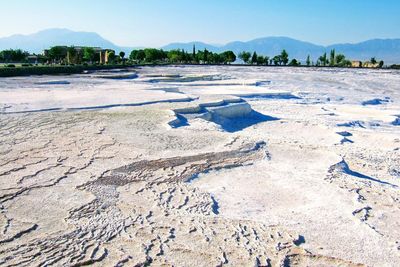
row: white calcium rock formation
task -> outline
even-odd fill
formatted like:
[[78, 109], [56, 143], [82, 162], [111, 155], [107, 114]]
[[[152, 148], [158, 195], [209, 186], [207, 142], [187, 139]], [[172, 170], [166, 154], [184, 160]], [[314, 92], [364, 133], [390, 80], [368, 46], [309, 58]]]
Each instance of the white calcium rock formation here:
[[0, 79], [0, 265], [9, 266], [217, 266], [400, 266], [400, 141], [398, 117], [400, 106], [400, 72], [391, 70], [240, 67], [236, 66], [166, 66], [52, 77], [41, 76]]

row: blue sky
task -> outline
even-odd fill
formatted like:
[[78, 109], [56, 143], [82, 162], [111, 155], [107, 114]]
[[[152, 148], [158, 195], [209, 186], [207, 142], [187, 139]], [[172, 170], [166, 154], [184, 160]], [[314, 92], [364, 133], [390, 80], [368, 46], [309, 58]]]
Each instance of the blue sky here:
[[400, 0], [111, 0], [2, 0], [0, 36], [7, 36], [18, 33], [27, 34], [48, 28], [68, 28], [74, 30], [92, 31], [97, 33], [119, 45], [132, 46], [161, 46], [171, 42], [202, 41], [215, 44], [220, 44], [237, 40], [245, 41], [260, 37], [271, 36], [286, 36], [323, 45], [341, 42], [356, 42], [374, 38], [400, 38]]

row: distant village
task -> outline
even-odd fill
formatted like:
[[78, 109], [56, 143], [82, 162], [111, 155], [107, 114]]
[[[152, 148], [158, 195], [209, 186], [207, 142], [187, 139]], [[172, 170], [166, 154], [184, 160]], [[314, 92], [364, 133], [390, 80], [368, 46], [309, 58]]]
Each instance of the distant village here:
[[290, 59], [288, 54], [285, 49], [278, 55], [272, 57], [259, 55], [255, 52], [251, 52], [244, 51], [237, 55], [231, 51], [227, 51], [220, 53], [214, 53], [206, 49], [197, 51], [194, 45], [191, 52], [178, 49], [167, 51], [152, 48], [133, 50], [127, 58], [124, 51], [117, 53], [112, 49], [94, 47], [72, 46], [55, 46], [45, 50], [40, 54], [34, 54], [18, 49], [14, 50], [12, 49], [0, 51], [0, 64], [4, 67], [9, 68], [21, 66], [26, 67], [45, 65], [60, 65], [64, 66], [83, 65], [132, 64], [219, 64], [237, 64], [275, 66], [341, 67], [364, 68], [380, 68], [384, 67], [384, 62], [376, 60], [374, 57], [367, 61], [351, 60], [347, 60], [344, 54], [336, 54], [335, 50], [331, 50], [329, 56], [326, 52], [316, 60], [313, 61], [308, 54], [306, 61], [302, 62], [296, 59]]

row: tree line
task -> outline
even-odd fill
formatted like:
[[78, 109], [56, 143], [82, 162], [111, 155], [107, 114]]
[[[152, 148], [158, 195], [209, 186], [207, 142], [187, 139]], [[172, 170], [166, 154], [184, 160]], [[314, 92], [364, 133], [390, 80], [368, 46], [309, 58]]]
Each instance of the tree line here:
[[[128, 58], [125, 58], [125, 52], [122, 51], [117, 54], [112, 50], [107, 50], [107, 64], [139, 64], [146, 63], [155, 64], [159, 63], [190, 64], [230, 64], [236, 62], [237, 58], [241, 60], [244, 64], [253, 65], [292, 66], [357, 67], [354, 63], [345, 58], [345, 54], [337, 53], [333, 48], [329, 54], [325, 53], [318, 57], [316, 61], [312, 60], [309, 54], [304, 62], [294, 58], [290, 58], [288, 52], [284, 49], [277, 55], [271, 57], [257, 54], [256, 52], [241, 51], [237, 57], [233, 51], [226, 51], [219, 53], [213, 52], [206, 49], [197, 51], [194, 45], [192, 51], [188, 52], [183, 49], [176, 49], [168, 51], [152, 48], [136, 49], [131, 52]], [[87, 47], [78, 47], [55, 46], [45, 50], [45, 54], [31, 54], [20, 49], [15, 50], [11, 49], [0, 51], [0, 62], [5, 63], [22, 63], [36, 61], [33, 63], [66, 65], [77, 64], [100, 64], [100, 57], [99, 48]], [[384, 63], [382, 60], [378, 62], [374, 56], [371, 60], [360, 64], [358, 67], [383, 67]]]
[[196, 50], [195, 45], [191, 52], [186, 51], [183, 49], [176, 49], [168, 51], [165, 51], [161, 49], [150, 48], [134, 50], [130, 53], [129, 60], [139, 63], [145, 63], [162, 62], [171, 63], [194, 64], [228, 64], [232, 63], [236, 61], [236, 55], [231, 51], [227, 51], [220, 53], [214, 53], [206, 49], [202, 50]]
[[[255, 52], [251, 53], [246, 51], [241, 52], [238, 56], [245, 64], [258, 65], [291, 66], [319, 66], [342, 67], [352, 67], [352, 62], [346, 59], [345, 55], [341, 54], [336, 54], [334, 49], [330, 51], [330, 55], [328, 59], [327, 53], [325, 53], [319, 57], [315, 62], [311, 60], [311, 56], [308, 55], [304, 63], [294, 58], [290, 59], [288, 53], [284, 48], [281, 53], [272, 57], [259, 55]], [[375, 58], [371, 58], [370, 63], [375, 66], [376, 65], [382, 67], [384, 63], [383, 61], [377, 62]]]
[[[253, 65], [289, 66], [319, 66], [342, 67], [352, 67], [352, 62], [346, 59], [346, 57], [342, 54], [336, 54], [335, 50], [330, 51], [330, 56], [329, 59], [326, 52], [318, 58], [316, 62], [312, 61], [309, 54], [304, 64], [299, 60], [294, 58], [290, 59], [288, 53], [285, 49], [281, 51], [281, 53], [272, 57], [259, 55], [254, 51], [253, 53], [246, 51], [240, 52], [237, 57], [233, 51], [227, 51], [220, 53], [214, 53], [206, 49], [202, 50], [196, 50], [195, 46], [193, 46], [193, 51], [190, 53], [182, 49], [178, 49], [167, 51], [160, 49], [149, 48], [133, 50], [129, 57], [130, 60], [137, 63], [155, 63], [159, 62], [189, 64], [230, 64], [236, 61], [238, 57], [244, 64]], [[374, 65], [374, 58], [371, 60]], [[379, 65], [383, 66], [383, 62]]]
[[9, 62], [22, 62], [27, 59], [28, 55], [29, 57], [29, 52], [19, 49], [13, 50], [14, 49], [10, 49], [6, 50], [0, 51], [0, 62], [8, 63]]
[[[97, 64], [100, 60], [100, 55], [98, 48], [90, 47], [79, 47], [79, 48], [72, 46], [69, 47], [65, 46], [55, 46], [45, 50], [42, 54], [30, 54], [29, 52], [18, 49], [15, 50], [11, 49], [0, 51], [0, 63], [22, 63], [45, 64], [71, 65], [74, 64]], [[113, 50], [109, 49], [107, 54], [108, 64], [118, 64], [126, 62], [125, 52], [121, 51], [117, 56]]]
[[289, 63], [289, 56], [286, 50], [282, 50], [280, 54], [273, 57], [258, 55], [255, 51], [251, 54], [250, 52], [244, 51], [240, 52], [238, 56], [245, 64], [258, 65], [267, 65], [284, 66], [288, 65], [293, 66], [299, 66], [300, 62], [295, 59], [292, 59]]

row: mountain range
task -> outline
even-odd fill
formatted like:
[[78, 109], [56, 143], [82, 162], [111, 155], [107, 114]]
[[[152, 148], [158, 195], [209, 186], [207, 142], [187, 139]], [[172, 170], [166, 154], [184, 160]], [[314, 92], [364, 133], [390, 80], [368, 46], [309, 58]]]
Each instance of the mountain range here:
[[[337, 53], [343, 53], [348, 59], [367, 60], [374, 56], [379, 60], [384, 60], [387, 64], [400, 63], [400, 39], [374, 39], [352, 44], [348, 43], [323, 46], [286, 37], [266, 37], [244, 42], [240, 41], [231, 42], [224, 45], [213, 45], [201, 42], [173, 43], [160, 47], [165, 50], [182, 49], [191, 52], [195, 44], [197, 50], [202, 50], [206, 48], [210, 51], [217, 52], [231, 50], [237, 54], [243, 51], [255, 51], [259, 54], [271, 56], [279, 54], [284, 48], [288, 52], [290, 57], [304, 60], [309, 55], [315, 60], [325, 52], [335, 49]], [[8, 37], [0, 38], [0, 50], [12, 48], [18, 48], [35, 53], [39, 53], [46, 48], [57, 45], [94, 46], [112, 49], [128, 53], [135, 47], [121, 47], [93, 32], [79, 32], [66, 29], [48, 29], [29, 35], [13, 35]]]
[[49, 29], [28, 35], [16, 34], [8, 37], [0, 38], [0, 50], [9, 49], [20, 49], [28, 51], [32, 53], [40, 53], [45, 49], [56, 45], [81, 46], [87, 46], [107, 48], [113, 49], [117, 51], [122, 51], [129, 52], [134, 48], [126, 47], [122, 47], [115, 44], [96, 33], [92, 32], [73, 31], [68, 29], [60, 29], [57, 28], [53, 29]]
[[295, 58], [304, 61], [309, 54], [314, 61], [325, 52], [329, 53], [333, 48], [338, 53], [344, 54], [348, 59], [357, 60], [368, 60], [375, 56], [377, 60], [384, 60], [388, 64], [400, 63], [400, 39], [375, 39], [353, 44], [335, 44], [327, 46], [318, 45], [308, 42], [301, 41], [286, 37], [264, 37], [245, 42], [237, 41], [229, 43], [225, 45], [219, 46], [210, 45], [202, 42], [172, 43], [161, 48], [166, 50], [177, 49], [183, 49], [187, 51], [192, 51], [194, 45], [199, 50], [207, 49], [214, 52], [218, 52], [232, 50], [236, 55], [242, 51], [256, 51], [258, 54], [272, 56], [279, 54], [284, 48], [289, 54], [290, 58]]

